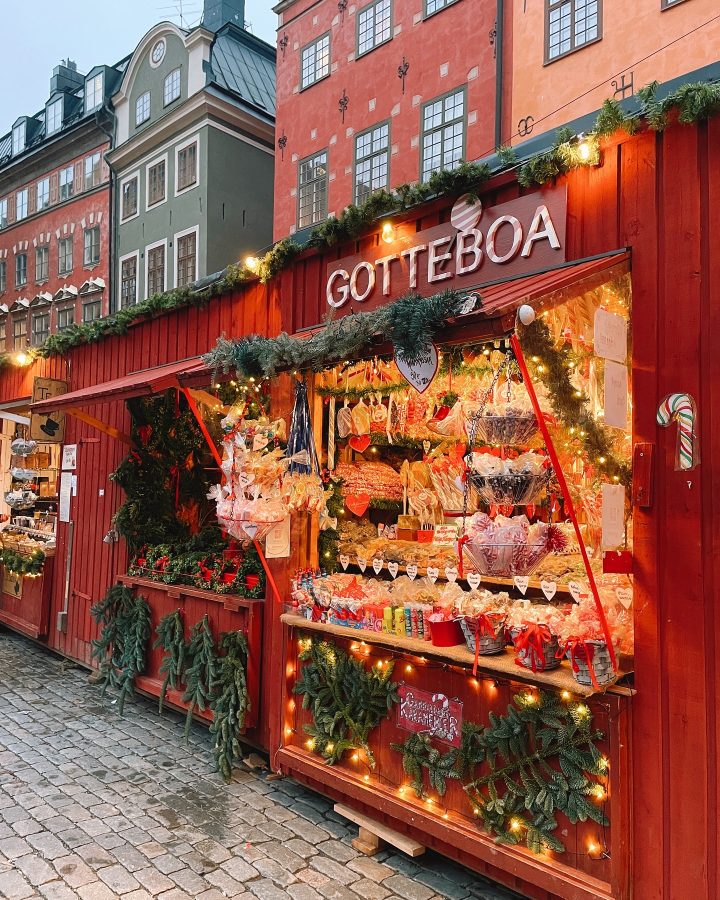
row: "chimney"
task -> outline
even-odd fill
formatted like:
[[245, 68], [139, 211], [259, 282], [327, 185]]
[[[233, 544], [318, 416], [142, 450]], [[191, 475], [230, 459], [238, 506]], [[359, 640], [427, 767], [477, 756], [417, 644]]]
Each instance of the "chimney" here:
[[67, 60], [61, 60], [60, 64], [54, 68], [50, 86], [50, 95], [57, 91], [73, 91], [84, 84], [84, 76], [77, 71], [77, 64], [68, 58]]
[[229, 22], [244, 30], [245, 24], [245, 0], [204, 0], [204, 8], [202, 25], [210, 31], [216, 32], [224, 25]]

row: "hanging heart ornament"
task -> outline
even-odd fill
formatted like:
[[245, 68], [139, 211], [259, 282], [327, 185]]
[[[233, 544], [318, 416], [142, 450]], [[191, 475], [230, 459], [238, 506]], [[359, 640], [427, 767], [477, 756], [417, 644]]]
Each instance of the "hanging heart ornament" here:
[[409, 362], [401, 353], [396, 352], [395, 357], [396, 366], [402, 375], [413, 388], [420, 393], [424, 393], [430, 386], [437, 372], [439, 361], [438, 351], [433, 342], [417, 349], [413, 362]]
[[364, 435], [360, 436], [354, 436], [347, 442], [350, 448], [362, 454], [370, 447], [371, 439], [368, 435]]
[[363, 516], [369, 507], [371, 496], [368, 492], [363, 492], [358, 494], [348, 494], [345, 499], [345, 506], [355, 515], [359, 517]]

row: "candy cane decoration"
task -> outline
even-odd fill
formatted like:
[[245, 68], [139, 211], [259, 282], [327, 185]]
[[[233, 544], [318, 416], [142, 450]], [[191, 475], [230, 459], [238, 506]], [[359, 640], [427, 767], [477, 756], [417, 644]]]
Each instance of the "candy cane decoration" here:
[[674, 393], [666, 396], [660, 405], [657, 412], [657, 423], [663, 427], [668, 426], [674, 418], [678, 426], [678, 435], [675, 470], [689, 471], [699, 464], [699, 449], [696, 431], [696, 407], [693, 399], [688, 393]]

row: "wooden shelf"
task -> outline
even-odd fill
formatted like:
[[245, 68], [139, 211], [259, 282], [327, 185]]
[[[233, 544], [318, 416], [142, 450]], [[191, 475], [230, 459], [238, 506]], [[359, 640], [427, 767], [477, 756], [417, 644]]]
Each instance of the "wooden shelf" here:
[[[474, 655], [463, 645], [448, 647], [436, 647], [429, 641], [391, 634], [310, 621], [301, 616], [287, 613], [281, 616], [281, 622], [293, 628], [338, 636], [416, 655], [440, 659], [448, 663], [471, 669], [474, 662]], [[546, 686], [561, 691], [566, 690], [575, 695], [590, 696], [597, 693], [593, 688], [580, 685], [574, 678], [568, 660], [563, 660], [558, 668], [547, 672], [534, 672], [516, 664], [514, 653], [507, 650], [503, 653], [493, 656], [479, 656], [477, 672], [487, 675], [495, 675], [502, 678], [542, 687]], [[633, 689], [616, 683], [608, 688], [608, 692], [628, 696], [635, 694]], [[621, 672], [621, 677], [629, 672]]]

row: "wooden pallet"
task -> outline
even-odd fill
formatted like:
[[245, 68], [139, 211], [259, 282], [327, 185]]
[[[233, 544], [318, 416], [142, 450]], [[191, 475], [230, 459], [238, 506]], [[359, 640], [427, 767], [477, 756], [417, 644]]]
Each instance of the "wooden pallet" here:
[[412, 857], [416, 857], [424, 854], [426, 848], [411, 838], [375, 821], [364, 815], [341, 804], [334, 804], [334, 811], [360, 827], [358, 837], [351, 841], [353, 848], [368, 856], [373, 856], [387, 843]]

